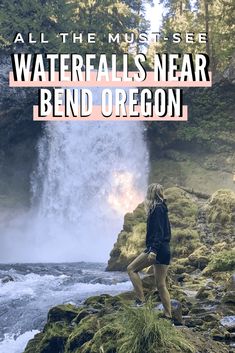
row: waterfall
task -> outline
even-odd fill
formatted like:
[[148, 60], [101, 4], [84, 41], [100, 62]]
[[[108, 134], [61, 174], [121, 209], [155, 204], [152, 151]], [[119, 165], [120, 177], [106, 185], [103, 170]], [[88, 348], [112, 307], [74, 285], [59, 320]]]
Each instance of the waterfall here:
[[[17, 237], [15, 231], [13, 236], [7, 238], [20, 243], [16, 250], [9, 250], [10, 256], [18, 261], [56, 262], [67, 261], [107, 261], [110, 252], [123, 224], [123, 218], [126, 212], [130, 212], [143, 200], [147, 185], [148, 171], [148, 154], [146, 144], [144, 140], [144, 127], [142, 122], [94, 121], [75, 121], [71, 122], [46, 122], [44, 132], [38, 144], [38, 163], [32, 176], [31, 181], [33, 198], [31, 211], [27, 218], [27, 225], [24, 224], [23, 236]], [[96, 100], [100, 92], [96, 91]], [[16, 225], [17, 231], [21, 228]]]

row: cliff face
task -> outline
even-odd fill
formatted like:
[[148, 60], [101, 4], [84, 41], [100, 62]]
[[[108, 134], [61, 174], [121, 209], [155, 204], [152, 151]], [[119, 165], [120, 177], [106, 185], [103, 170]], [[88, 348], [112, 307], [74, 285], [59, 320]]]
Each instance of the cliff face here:
[[207, 193], [212, 193], [221, 188], [234, 188], [235, 160], [235, 156], [234, 152], [235, 146], [235, 103], [234, 99], [235, 93], [235, 85], [225, 80], [225, 82], [216, 83], [212, 88], [206, 89], [190, 90], [185, 93], [185, 100], [189, 107], [189, 120], [186, 124], [177, 123], [165, 124], [161, 123], [157, 125], [148, 123], [147, 128], [147, 140], [149, 144], [151, 164], [149, 182], [157, 181], [167, 187], [174, 185], [179, 185], [186, 186]]
[[[173, 259], [173, 263], [182, 258], [187, 259], [196, 249], [201, 248], [204, 254], [212, 254], [217, 252], [219, 244], [225, 249], [230, 250], [235, 234], [235, 193], [230, 190], [218, 190], [207, 200], [185, 191], [177, 187], [166, 189], [166, 195], [169, 211], [170, 220], [172, 227], [172, 239], [171, 243]], [[127, 265], [145, 248], [145, 244], [146, 218], [143, 203], [136, 208], [133, 213], [129, 213], [125, 216], [123, 228], [119, 234], [117, 240], [110, 254], [107, 270], [113, 271], [116, 270], [121, 271], [126, 270]], [[195, 262], [196, 269], [198, 264]]]
[[10, 69], [11, 71], [10, 53], [6, 53], [0, 52], [0, 69], [1, 67], [0, 84], [1, 93], [0, 98], [0, 176], [0, 207], [2, 211], [7, 208], [28, 207], [30, 196], [30, 176], [33, 169], [36, 158], [37, 152], [35, 148], [39, 136], [41, 132], [41, 124], [37, 122], [32, 122], [32, 107], [37, 98], [37, 90], [33, 89], [9, 88], [8, 77]]
[[174, 122], [170, 123], [157, 123], [150, 122], [145, 124], [147, 131], [146, 136], [149, 147], [151, 164], [149, 182], [161, 182], [166, 188], [176, 184], [192, 188], [210, 194], [221, 188], [234, 188], [235, 160], [235, 156], [234, 152], [235, 148], [235, 102], [234, 98], [235, 94], [235, 80], [234, 76], [235, 68], [235, 54], [230, 65], [224, 73], [218, 77], [214, 77], [212, 88], [190, 88], [184, 90], [184, 100], [189, 108], [189, 119], [187, 123]]

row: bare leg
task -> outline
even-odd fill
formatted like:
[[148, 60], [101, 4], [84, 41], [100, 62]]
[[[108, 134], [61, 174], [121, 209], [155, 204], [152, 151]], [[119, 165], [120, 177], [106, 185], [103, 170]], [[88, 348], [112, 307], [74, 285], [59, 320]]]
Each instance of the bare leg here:
[[166, 278], [168, 269], [168, 265], [164, 265], [156, 264], [154, 266], [154, 272], [156, 280], [157, 287], [162, 304], [164, 308], [165, 314], [166, 316], [171, 318], [172, 317], [171, 308], [170, 296], [168, 290], [166, 286]]
[[151, 266], [155, 261], [156, 260], [149, 260], [148, 255], [147, 253], [141, 253], [127, 268], [128, 274], [133, 285], [138, 299], [142, 301], [144, 301], [145, 300], [142, 282], [138, 272], [147, 267]]

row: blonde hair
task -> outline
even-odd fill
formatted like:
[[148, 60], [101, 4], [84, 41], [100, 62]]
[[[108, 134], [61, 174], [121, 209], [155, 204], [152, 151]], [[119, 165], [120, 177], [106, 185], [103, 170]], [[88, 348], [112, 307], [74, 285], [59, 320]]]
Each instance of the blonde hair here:
[[153, 183], [148, 186], [147, 193], [145, 200], [145, 208], [147, 215], [152, 211], [157, 204], [163, 202], [164, 200], [164, 190], [162, 185], [155, 183]]

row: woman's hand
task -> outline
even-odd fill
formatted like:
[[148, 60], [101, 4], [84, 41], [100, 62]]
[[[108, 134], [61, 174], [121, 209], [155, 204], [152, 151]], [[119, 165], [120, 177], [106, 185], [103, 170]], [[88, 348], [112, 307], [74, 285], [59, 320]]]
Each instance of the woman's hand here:
[[153, 261], [156, 260], [156, 253], [152, 252], [151, 251], [148, 255], [148, 259], [149, 261]]

